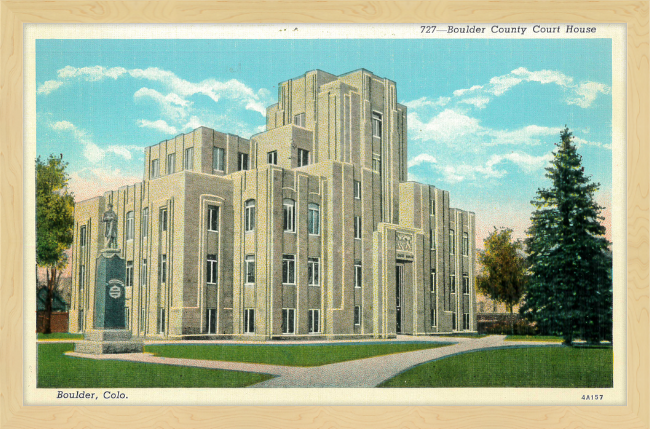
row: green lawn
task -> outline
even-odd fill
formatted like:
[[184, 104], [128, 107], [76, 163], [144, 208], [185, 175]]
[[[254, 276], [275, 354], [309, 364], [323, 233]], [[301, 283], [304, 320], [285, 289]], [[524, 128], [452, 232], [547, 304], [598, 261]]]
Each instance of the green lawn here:
[[556, 336], [530, 335], [508, 335], [505, 339], [505, 341], [538, 341], [551, 342], [562, 343], [564, 338]]
[[66, 343], [40, 343], [38, 347], [38, 375], [37, 384], [39, 388], [119, 388], [174, 387], [242, 387], [257, 383], [272, 378], [270, 375], [253, 373], [173, 366], [169, 365], [151, 364], [75, 358], [63, 355], [64, 352], [73, 351], [74, 345]]
[[38, 339], [41, 340], [55, 339], [58, 340], [76, 340], [84, 338], [83, 334], [60, 333], [54, 333], [48, 334], [38, 333]]
[[449, 357], [418, 366], [382, 383], [379, 387], [613, 387], [613, 354], [611, 348], [533, 347], [524, 348], [489, 350], [473, 352]]
[[451, 344], [452, 343], [402, 343], [358, 344], [328, 345], [235, 345], [167, 345], [145, 346], [145, 351], [153, 353], [158, 356], [178, 358], [231, 361], [309, 367], [396, 353], [440, 347]]

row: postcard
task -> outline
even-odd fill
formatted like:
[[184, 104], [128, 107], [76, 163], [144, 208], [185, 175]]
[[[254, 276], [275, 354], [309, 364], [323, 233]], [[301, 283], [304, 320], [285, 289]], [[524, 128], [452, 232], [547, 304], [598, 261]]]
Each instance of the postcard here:
[[626, 110], [625, 25], [614, 24], [421, 24], [71, 25], [28, 24], [25, 28], [25, 194], [37, 196], [26, 203], [25, 225], [36, 225], [25, 245], [25, 271], [24, 331], [24, 400], [27, 405], [617, 405], [626, 404], [626, 243], [625, 238]]

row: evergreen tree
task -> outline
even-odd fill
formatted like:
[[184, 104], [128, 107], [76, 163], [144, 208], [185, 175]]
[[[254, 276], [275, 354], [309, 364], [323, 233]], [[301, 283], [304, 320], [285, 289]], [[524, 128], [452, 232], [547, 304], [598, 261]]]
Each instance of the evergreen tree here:
[[50, 155], [47, 161], [43, 161], [39, 156], [36, 162], [36, 259], [37, 265], [46, 269], [47, 285], [47, 295], [45, 303], [45, 314], [43, 324], [43, 333], [51, 333], [50, 324], [52, 308], [52, 298], [59, 281], [61, 272], [67, 266], [67, 259], [65, 251], [73, 242], [74, 208], [74, 197], [66, 191], [68, 176], [65, 170], [67, 165], [61, 158]]
[[530, 277], [521, 312], [535, 322], [543, 333], [563, 336], [566, 345], [578, 338], [594, 343], [604, 339], [611, 340], [612, 324], [612, 258], [608, 249], [609, 243], [604, 237], [605, 229], [600, 222], [602, 208], [595, 202], [594, 195], [600, 184], [591, 182], [585, 175], [581, 163], [582, 159], [572, 141], [572, 135], [566, 127], [560, 134], [562, 140], [558, 143], [550, 167], [546, 168], [546, 177], [552, 182], [549, 189], [539, 189], [536, 197], [531, 203], [535, 207], [526, 239]]

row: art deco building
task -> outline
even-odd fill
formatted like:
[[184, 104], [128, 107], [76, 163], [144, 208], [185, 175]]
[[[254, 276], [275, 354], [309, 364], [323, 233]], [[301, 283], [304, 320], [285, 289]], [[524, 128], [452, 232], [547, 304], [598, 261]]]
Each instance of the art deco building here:
[[247, 139], [203, 127], [146, 148], [143, 181], [76, 204], [72, 267], [74, 280], [70, 318], [71, 333], [92, 329], [96, 261], [105, 243], [102, 215], [111, 203], [118, 217], [118, 249], [126, 264], [126, 325], [137, 336], [174, 338], [243, 337], [254, 339], [318, 336], [330, 338], [368, 337], [387, 338], [400, 334], [422, 335], [476, 330], [475, 266], [475, 214], [449, 206], [449, 193], [433, 186], [407, 181], [407, 108], [397, 102], [396, 83], [362, 69], [339, 76], [316, 70], [279, 84], [278, 103], [267, 108], [266, 131]]

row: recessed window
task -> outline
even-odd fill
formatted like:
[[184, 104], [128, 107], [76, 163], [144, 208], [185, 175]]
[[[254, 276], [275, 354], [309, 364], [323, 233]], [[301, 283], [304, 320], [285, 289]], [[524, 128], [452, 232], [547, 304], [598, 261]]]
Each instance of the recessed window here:
[[214, 147], [213, 150], [213, 170], [218, 171], [225, 171], [224, 166], [224, 148]]
[[210, 309], [206, 309], [206, 329], [208, 334], [216, 334], [216, 326], [217, 312], [216, 308], [208, 308]]
[[194, 149], [195, 148], [191, 147], [185, 150], [185, 161], [184, 168], [187, 170], [192, 170], [194, 167], [193, 157]]
[[255, 284], [255, 255], [247, 255], [245, 258], [245, 284]]
[[278, 158], [277, 151], [272, 151], [267, 153], [267, 163], [273, 165], [277, 165], [278, 163]]
[[79, 289], [82, 290], [84, 289], [85, 281], [85, 275], [86, 271], [85, 269], [85, 265], [80, 265], [79, 270]]
[[295, 201], [291, 199], [283, 199], [284, 225], [284, 232], [295, 232]]
[[159, 216], [159, 221], [160, 231], [167, 231], [168, 223], [168, 213], [166, 208], [162, 208], [164, 209], [160, 209]]
[[380, 113], [374, 112], [372, 114], [372, 129], [373, 137], [376, 137], [381, 138], [382, 136], [382, 116]]
[[455, 274], [451, 274], [450, 277], [450, 293], [454, 294], [456, 293], [456, 289]]
[[319, 205], [311, 202], [308, 206], [308, 233], [311, 235], [320, 235], [320, 212]]
[[436, 248], [435, 243], [435, 237], [436, 239], [435, 232], [435, 226], [432, 226], [430, 230], [430, 249], [433, 250]]
[[374, 155], [376, 156], [373, 156], [372, 164], [372, 168], [374, 172], [382, 173], [381, 172], [381, 159], [379, 155]]
[[126, 264], [126, 271], [125, 286], [133, 286], [134, 274], [134, 268], [133, 261], [127, 261]]
[[155, 178], [159, 177], [159, 159], [155, 159], [151, 161], [150, 172], [150, 178], [154, 179]]
[[255, 331], [255, 313], [254, 309], [250, 308], [248, 308], [244, 310], [244, 333], [254, 333]]
[[133, 240], [135, 231], [134, 213], [133, 211], [129, 211], [126, 216], [126, 239], [129, 240]]
[[463, 329], [465, 330], [469, 330], [470, 328], [470, 324], [469, 313], [463, 313]]
[[308, 258], [308, 286], [320, 286], [320, 262], [319, 258]]
[[207, 254], [206, 280], [207, 284], [217, 284], [217, 268], [218, 270], [217, 255], [215, 254]]
[[354, 198], [356, 199], [360, 199], [361, 197], [361, 183], [362, 182], [354, 180]]
[[357, 239], [361, 239], [361, 217], [359, 216], [355, 216], [354, 219], [354, 238]]
[[435, 205], [435, 200], [432, 198], [430, 201], [430, 215], [435, 215], [436, 206]]
[[457, 316], [456, 312], [452, 312], [452, 330], [457, 330]]
[[282, 308], [282, 334], [295, 334], [295, 309], [291, 308]]
[[436, 279], [436, 273], [435, 269], [432, 269], [430, 273], [430, 292], [435, 293]]
[[433, 301], [431, 304], [430, 318], [431, 316], [431, 326], [436, 326], [437, 324], [436, 317], [436, 313], [435, 304]]
[[454, 230], [449, 229], [449, 238], [450, 242], [449, 247], [449, 252], [452, 256], [455, 252], [455, 234]]
[[140, 273], [140, 286], [146, 286], [147, 282], [147, 259], [142, 259]]
[[283, 275], [282, 280], [283, 284], [295, 284], [295, 255], [288, 255], [284, 254], [283, 257]]
[[311, 309], [309, 310], [308, 311], [308, 321], [309, 333], [320, 333], [320, 310], [318, 309]]
[[167, 259], [166, 254], [162, 254], [160, 255], [159, 266], [159, 280], [161, 284], [166, 283], [167, 273]]
[[166, 322], [165, 317], [166, 316], [164, 308], [159, 308], [158, 317], [158, 333], [163, 334], [165, 331]]
[[302, 127], [304, 128], [306, 124], [305, 121], [305, 113], [301, 113], [294, 116], [294, 124], [297, 126]]
[[167, 174], [173, 174], [175, 171], [175, 153], [171, 153], [167, 155]]
[[142, 209], [141, 228], [141, 234], [143, 238], [147, 237], [148, 235], [149, 214], [149, 212], [148, 208], [144, 208]]
[[469, 279], [468, 275], [463, 275], [462, 280], [463, 283], [462, 284], [463, 294], [469, 294]]
[[207, 218], [208, 224], [208, 231], [212, 231], [215, 232], [219, 230], [219, 206], [209, 205], [208, 208], [208, 214]]
[[299, 149], [297, 150], [298, 154], [298, 163], [297, 161], [298, 167], [300, 167], [305, 166], [309, 164], [309, 151], [308, 151], [304, 149]]
[[468, 256], [469, 254], [469, 242], [468, 233], [463, 233], [463, 240], [462, 247], [463, 245], [462, 251], [464, 256]]
[[255, 225], [255, 200], [249, 200], [245, 202], [244, 220], [245, 228], [245, 232], [250, 232], [254, 231]]
[[86, 237], [87, 239], [86, 232], [87, 230], [85, 225], [79, 228], [79, 246], [83, 248], [86, 246]]
[[356, 261], [354, 267], [355, 288], [361, 288], [362, 284], [362, 266], [360, 261]]
[[249, 169], [249, 156], [248, 154], [239, 152], [238, 155], [238, 171], [244, 171]]
[[359, 325], [361, 324], [361, 310], [360, 306], [355, 306], [354, 309], [354, 325], [358, 326]]
[[124, 310], [125, 324], [125, 326], [128, 330], [130, 327], [130, 309], [129, 307], [125, 307]]

